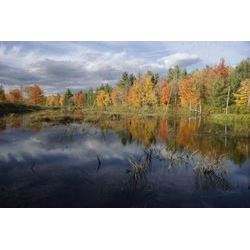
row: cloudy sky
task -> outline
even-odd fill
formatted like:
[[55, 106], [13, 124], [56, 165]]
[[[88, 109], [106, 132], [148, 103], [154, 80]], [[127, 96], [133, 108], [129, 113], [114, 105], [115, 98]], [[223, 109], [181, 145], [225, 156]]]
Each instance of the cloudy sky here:
[[66, 88], [70, 88], [74, 91], [91, 87], [95, 87], [103, 83], [116, 83], [124, 71], [128, 71], [136, 74], [151, 70], [165, 76], [168, 69], [177, 64], [188, 70], [198, 69], [207, 65], [212, 65], [217, 63], [221, 57], [225, 58], [226, 62], [232, 66], [237, 64], [243, 59], [250, 57], [250, 42], [0, 42], [0, 83], [6, 88], [34, 83], [39, 83], [44, 89], [46, 93], [50, 93], [63, 92]]

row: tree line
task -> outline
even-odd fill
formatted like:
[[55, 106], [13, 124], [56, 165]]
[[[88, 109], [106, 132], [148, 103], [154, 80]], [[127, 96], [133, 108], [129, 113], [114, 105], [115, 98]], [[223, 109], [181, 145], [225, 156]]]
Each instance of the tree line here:
[[39, 85], [35, 84], [22, 88], [15, 88], [6, 93], [2, 86], [0, 89], [0, 101], [38, 105], [45, 105], [51, 107], [84, 108], [92, 108], [106, 109], [110, 106], [119, 107], [140, 109], [145, 107], [149, 108], [160, 107], [181, 107], [186, 108], [193, 112], [201, 113], [204, 110], [211, 110], [228, 113], [228, 109], [239, 112], [248, 112], [250, 105], [250, 60], [249, 58], [239, 63], [236, 67], [232, 67], [226, 64], [224, 59], [221, 59], [219, 63], [211, 67], [207, 65], [205, 68], [188, 73], [178, 65], [168, 70], [165, 78], [156, 73], [149, 71], [144, 74], [135, 75], [124, 72], [119, 81], [114, 87], [109, 84], [102, 85], [94, 89], [90, 89], [74, 93], [68, 88], [64, 94], [49, 95], [45, 96], [43, 91]]

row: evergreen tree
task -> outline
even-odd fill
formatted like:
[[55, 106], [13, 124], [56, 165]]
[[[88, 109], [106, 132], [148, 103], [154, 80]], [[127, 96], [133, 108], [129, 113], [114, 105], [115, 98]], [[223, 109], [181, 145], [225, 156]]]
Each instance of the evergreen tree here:
[[122, 75], [121, 79], [118, 84], [118, 86], [119, 86], [123, 88], [128, 92], [129, 90], [133, 85], [136, 80], [136, 76], [135, 78], [134, 74], [130, 74], [130, 75], [126, 72], [125, 71]]
[[86, 97], [85, 100], [85, 106], [93, 108], [95, 106], [95, 102], [96, 96], [95, 92], [91, 87], [90, 89], [86, 91], [85, 96]]
[[71, 91], [69, 90], [71, 89], [67, 89], [64, 96], [64, 106], [72, 106], [74, 104], [73, 99], [73, 95]]
[[154, 74], [152, 75], [152, 79], [151, 79], [153, 84], [154, 84], [155, 87], [159, 81], [160, 78], [159, 73]]
[[167, 80], [170, 81], [183, 79], [187, 74], [186, 70], [181, 69], [177, 64], [176, 66], [173, 66], [175, 67], [169, 69], [168, 71]]
[[101, 90], [105, 92], [106, 93], [107, 93], [111, 94], [112, 90], [112, 86], [111, 86], [108, 84], [103, 84], [98, 88], [97, 87], [96, 91], [100, 91]]
[[133, 87], [133, 85], [136, 80], [136, 78], [134, 74], [130, 74], [129, 77], [129, 89], [132, 85]]
[[240, 86], [242, 81], [247, 80], [245, 79], [250, 79], [250, 58], [247, 59], [242, 61], [232, 72], [229, 77], [229, 83], [231, 88], [230, 103], [233, 103], [234, 99], [234, 93], [236, 93]]
[[211, 105], [217, 108], [225, 108], [227, 103], [228, 87], [229, 87], [222, 78], [217, 78], [219, 79], [216, 79], [213, 85], [213, 90], [212, 94], [210, 98], [211, 98], [210, 103], [211, 101]]
[[167, 77], [167, 81], [170, 82], [170, 102], [175, 104], [176, 105], [177, 105], [178, 99], [179, 81], [185, 77], [186, 75], [186, 71], [181, 69], [178, 65], [177, 65], [172, 68], [169, 69]]
[[5, 101], [6, 99], [4, 88], [0, 85], [0, 101]]
[[124, 88], [127, 88], [129, 85], [130, 80], [129, 79], [129, 74], [126, 72], [125, 71], [122, 75], [121, 80], [120, 80], [118, 85]]

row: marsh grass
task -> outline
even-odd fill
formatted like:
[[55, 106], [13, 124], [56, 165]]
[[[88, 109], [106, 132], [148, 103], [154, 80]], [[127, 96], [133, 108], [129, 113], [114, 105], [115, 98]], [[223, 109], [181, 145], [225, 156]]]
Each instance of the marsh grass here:
[[234, 124], [250, 124], [250, 114], [227, 114], [229, 115], [221, 114], [212, 114], [208, 120], [209, 121], [220, 124], [225, 124], [229, 125]]

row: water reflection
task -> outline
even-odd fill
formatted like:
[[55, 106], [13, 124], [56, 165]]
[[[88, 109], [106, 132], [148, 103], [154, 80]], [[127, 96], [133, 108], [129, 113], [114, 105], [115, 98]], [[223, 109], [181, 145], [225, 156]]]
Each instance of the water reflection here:
[[35, 119], [33, 115], [9, 116], [0, 119], [0, 207], [7, 207], [144, 207], [214, 207], [244, 207], [248, 206], [249, 174], [249, 127], [241, 125], [224, 126], [205, 123], [199, 120], [169, 119], [160, 117], [122, 116], [111, 118], [106, 116], [99, 119], [90, 119], [86, 117], [75, 119], [68, 118], [58, 123], [50, 119]]

